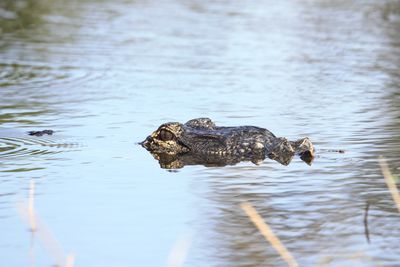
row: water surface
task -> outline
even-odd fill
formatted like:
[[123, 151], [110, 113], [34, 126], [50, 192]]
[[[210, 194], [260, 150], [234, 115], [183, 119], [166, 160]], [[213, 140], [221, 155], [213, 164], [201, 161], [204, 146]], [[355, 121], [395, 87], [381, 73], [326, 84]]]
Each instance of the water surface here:
[[[256, 1], [250, 2], [216, 1], [48, 1], [9, 1], [0, 3], [0, 236], [1, 266], [50, 266], [55, 263], [52, 254], [46, 251], [37, 235], [32, 236], [26, 223], [18, 216], [17, 203], [27, 199], [30, 179], [36, 181], [35, 209], [65, 251], [76, 255], [76, 266], [166, 266], [169, 253], [180, 236], [192, 236], [185, 266], [284, 266], [283, 262], [274, 249], [265, 241], [239, 207], [244, 200], [252, 203], [302, 266], [399, 266], [400, 217], [383, 180], [377, 161], [380, 154], [387, 159], [393, 173], [400, 175], [400, 125], [400, 5], [394, 1]], [[248, 162], [226, 167], [189, 166], [174, 172], [162, 169], [149, 153], [136, 144], [166, 121], [185, 121], [198, 117], [210, 117], [220, 125], [257, 125], [292, 140], [309, 135], [319, 153], [310, 167], [297, 158], [287, 167], [268, 159], [258, 166]], [[25, 135], [26, 130], [53, 129], [57, 133], [52, 137], [33, 138]], [[364, 215], [367, 202], [369, 206], [368, 224], [369, 238], [365, 233]], [[345, 149], [345, 154], [332, 153], [329, 149]]]

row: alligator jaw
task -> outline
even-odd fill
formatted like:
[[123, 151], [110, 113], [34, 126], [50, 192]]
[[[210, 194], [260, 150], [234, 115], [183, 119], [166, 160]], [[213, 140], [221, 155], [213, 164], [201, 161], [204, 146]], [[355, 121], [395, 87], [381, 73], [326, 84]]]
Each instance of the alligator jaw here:
[[177, 141], [179, 142], [176, 143], [179, 149], [168, 148], [157, 145], [158, 140], [155, 140], [152, 136], [148, 136], [144, 141], [137, 143], [147, 150], [152, 153], [164, 154], [168, 154], [172, 155], [186, 153], [190, 151], [190, 149], [185, 145], [181, 142]]

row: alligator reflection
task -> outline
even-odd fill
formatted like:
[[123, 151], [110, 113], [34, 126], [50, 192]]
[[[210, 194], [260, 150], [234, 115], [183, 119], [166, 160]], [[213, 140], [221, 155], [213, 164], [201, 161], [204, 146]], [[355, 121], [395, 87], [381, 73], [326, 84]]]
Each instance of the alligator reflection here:
[[173, 169], [181, 168], [187, 165], [222, 166], [233, 165], [243, 161], [250, 161], [256, 164], [260, 163], [267, 157], [284, 165], [288, 165], [296, 154], [310, 166], [314, 156], [314, 148], [311, 142], [308, 138], [303, 138], [296, 141], [289, 141], [285, 138], [277, 137], [272, 133], [266, 129], [253, 126], [223, 127], [218, 127], [210, 118], [199, 118], [188, 121], [184, 124], [176, 122], [171, 122], [163, 124], [140, 144], [150, 152], [156, 160], [158, 160], [162, 168]]
[[[257, 165], [258, 165], [267, 157], [261, 158], [243, 158], [224, 156], [225, 157], [214, 155], [212, 156], [202, 157], [202, 155], [197, 155], [192, 153], [178, 154], [156, 153], [150, 152], [154, 158], [159, 162], [161, 168], [166, 169], [178, 169], [182, 168], [187, 165], [202, 165], [206, 167], [221, 167], [231, 165], [235, 165], [243, 161], [250, 161]], [[275, 160], [284, 165], [288, 165], [291, 161], [294, 156], [286, 154], [279, 158], [278, 157], [270, 158]], [[310, 166], [312, 162], [314, 157], [305, 154], [299, 157]]]

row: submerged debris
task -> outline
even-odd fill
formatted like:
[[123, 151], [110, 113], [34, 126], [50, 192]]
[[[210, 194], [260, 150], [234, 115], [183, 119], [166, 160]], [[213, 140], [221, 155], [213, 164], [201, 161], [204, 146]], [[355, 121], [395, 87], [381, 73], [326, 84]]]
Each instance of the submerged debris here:
[[47, 130], [37, 131], [29, 131], [28, 134], [32, 136], [40, 136], [47, 135], [51, 135], [55, 132], [52, 130], [45, 129]]

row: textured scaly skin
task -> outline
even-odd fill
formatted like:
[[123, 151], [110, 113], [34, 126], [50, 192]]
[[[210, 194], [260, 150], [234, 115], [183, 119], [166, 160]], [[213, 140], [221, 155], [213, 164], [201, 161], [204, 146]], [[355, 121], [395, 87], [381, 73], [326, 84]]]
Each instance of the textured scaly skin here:
[[[235, 163], [246, 160], [258, 163], [267, 157], [275, 160], [285, 165], [289, 164], [292, 158], [295, 154], [299, 154], [303, 160], [310, 164], [314, 155], [314, 149], [312, 144], [307, 137], [293, 142], [289, 141], [285, 138], [276, 137], [273, 133], [263, 128], [252, 126], [224, 127], [218, 127], [210, 118], [199, 118], [188, 121], [184, 124], [174, 122], [166, 123], [162, 125], [142, 142], [141, 145], [151, 152], [155, 158], [159, 160], [162, 166], [168, 168], [168, 166], [163, 166], [162, 159], [168, 158], [168, 161], [179, 162], [176, 167], [181, 167], [188, 165], [198, 164], [216, 166], [222, 166]], [[167, 131], [173, 134], [173, 140], [163, 140], [160, 136], [161, 131]]]

